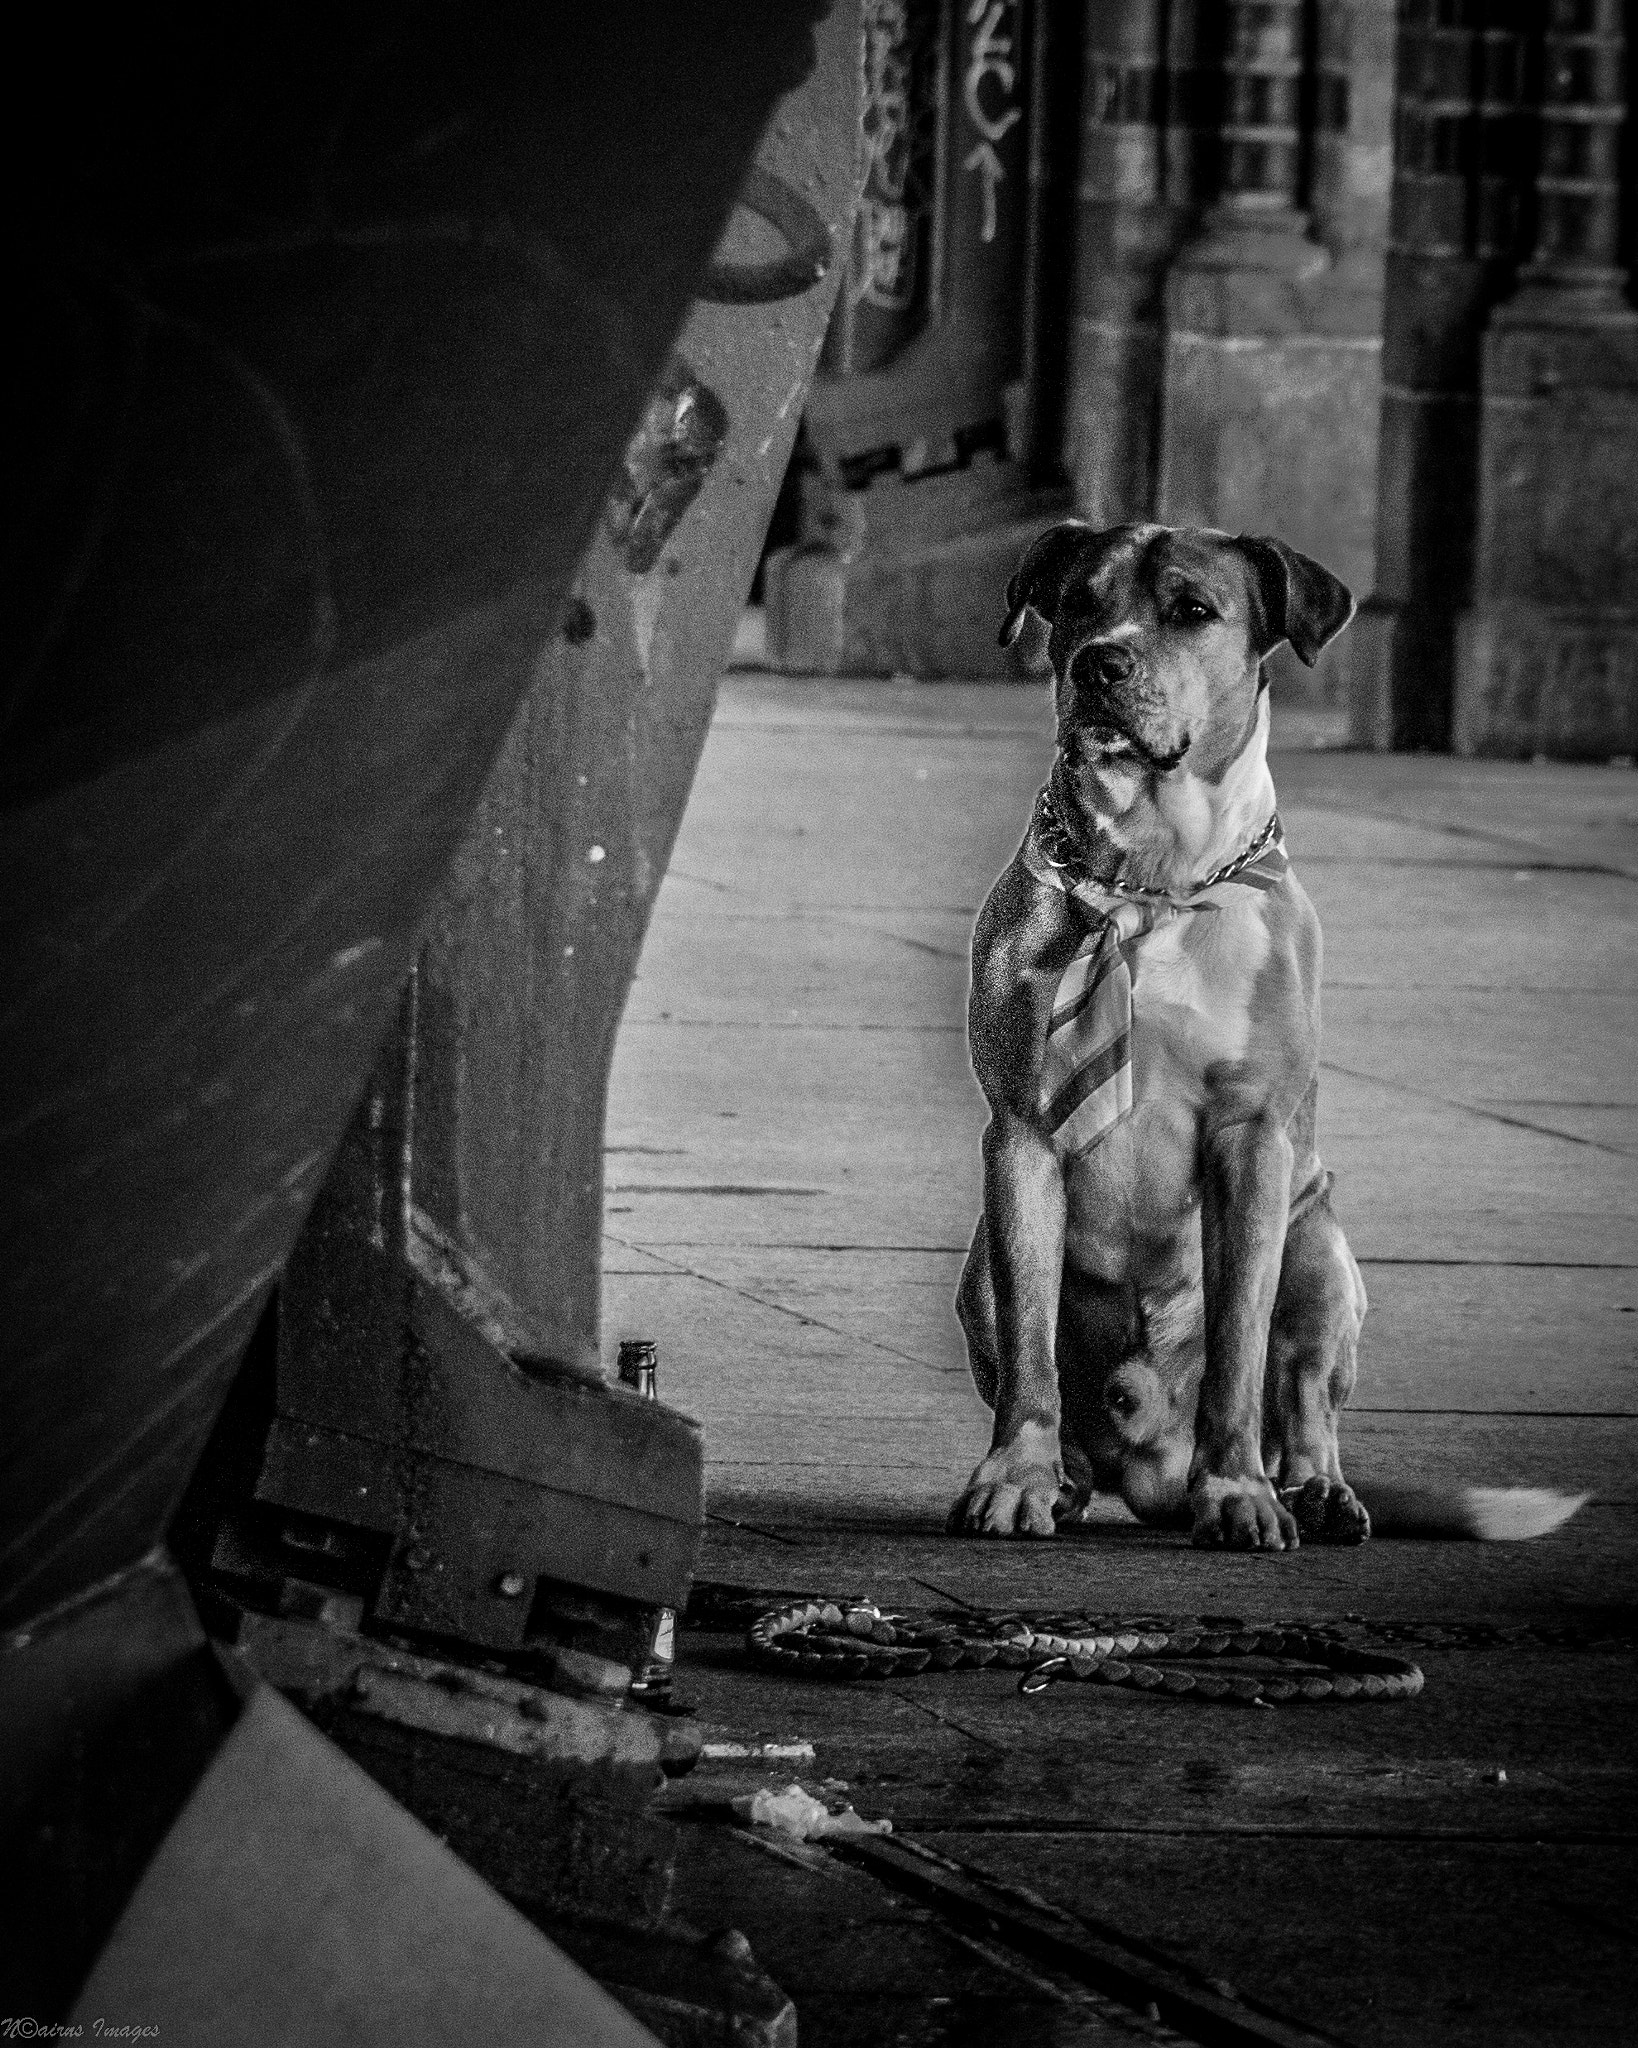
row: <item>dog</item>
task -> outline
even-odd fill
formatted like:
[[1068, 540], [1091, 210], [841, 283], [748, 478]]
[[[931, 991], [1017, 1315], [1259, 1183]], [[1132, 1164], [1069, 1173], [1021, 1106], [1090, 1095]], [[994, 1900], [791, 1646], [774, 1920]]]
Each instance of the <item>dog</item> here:
[[[1267, 657], [1284, 642], [1310, 667], [1353, 617], [1355, 598], [1331, 571], [1279, 540], [1141, 523], [1104, 530], [1067, 520], [1034, 541], [1006, 591], [1005, 646], [1033, 611], [1047, 629], [1058, 752], [1019, 852], [986, 899], [974, 929], [969, 1025], [971, 1060], [992, 1116], [983, 1140], [983, 1207], [956, 1299], [975, 1384], [994, 1417], [992, 1444], [949, 1514], [955, 1533], [1043, 1537], [1087, 1509], [1094, 1491], [1117, 1493], [1143, 1522], [1189, 1526], [1196, 1546], [1283, 1552], [1307, 1539], [1362, 1544], [1373, 1520], [1341, 1470], [1337, 1419], [1354, 1385], [1367, 1290], [1330, 1201], [1331, 1181], [1316, 1150], [1321, 925], [1284, 852], [1268, 759]], [[1538, 1535], [1581, 1503], [1534, 1490], [1398, 1491], [1388, 1505], [1402, 1530], [1479, 1535]]]

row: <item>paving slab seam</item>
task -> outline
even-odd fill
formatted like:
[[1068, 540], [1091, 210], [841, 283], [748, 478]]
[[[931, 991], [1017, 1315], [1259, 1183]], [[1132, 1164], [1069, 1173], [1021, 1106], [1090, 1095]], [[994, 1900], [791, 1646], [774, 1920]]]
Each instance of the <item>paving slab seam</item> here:
[[[693, 1279], [792, 1320], [800, 1326], [820, 1329], [847, 1342], [872, 1350], [927, 1371], [942, 1373], [949, 1369], [870, 1337], [846, 1330], [693, 1267], [676, 1262], [664, 1261], [676, 1277]], [[624, 1249], [631, 1252], [647, 1251], [651, 1258], [659, 1255], [636, 1242], [605, 1233]]]
[[1517, 1107], [1564, 1109], [1614, 1110], [1638, 1109], [1638, 1100], [1582, 1100], [1562, 1098], [1490, 1097], [1474, 1097], [1477, 1102], [1487, 1105], [1499, 1101], [1510, 1101]]
[[[1436, 821], [1412, 813], [1387, 809], [1354, 801], [1328, 801], [1321, 806], [1311, 793], [1298, 798], [1293, 808], [1322, 808], [1341, 811], [1345, 815], [1377, 822], [1445, 833], [1454, 838], [1479, 843], [1499, 849], [1517, 848], [1520, 858], [1513, 861], [1500, 861], [1497, 865], [1518, 869], [1528, 867], [1530, 855], [1540, 856], [1545, 850], [1535, 842], [1519, 840], [1446, 820]], [[1638, 868], [1617, 863], [1598, 865], [1595, 871], [1617, 879], [1638, 881]], [[1368, 860], [1360, 860], [1359, 865], [1369, 865]]]
[[1481, 984], [1449, 981], [1423, 982], [1400, 976], [1363, 980], [1326, 975], [1323, 982], [1323, 992], [1346, 991], [1372, 993], [1447, 995], [1472, 993], [1489, 995], [1561, 997], [1572, 996], [1604, 996], [1629, 997], [1635, 992], [1630, 985], [1583, 984], [1560, 981], [1549, 984], [1535, 984], [1513, 981]]
[[[1356, 1254], [1360, 1266], [1462, 1268], [1485, 1270], [1638, 1272], [1638, 1261], [1450, 1257], [1434, 1255]], [[738, 1251], [787, 1251], [830, 1254], [918, 1255], [965, 1258], [970, 1246], [965, 1243], [944, 1245], [737, 1239], [731, 1249]], [[723, 1250], [718, 1240], [648, 1238], [640, 1243], [606, 1235], [623, 1249], [658, 1257], [659, 1250]]]
[[1368, 1402], [1350, 1400], [1346, 1413], [1356, 1416], [1369, 1414], [1413, 1419], [1453, 1417], [1539, 1421], [1629, 1420], [1638, 1419], [1638, 1411], [1626, 1409], [1576, 1410], [1557, 1408], [1520, 1409], [1516, 1408], [1396, 1407], [1376, 1406]]
[[1549, 860], [1460, 860], [1453, 857], [1328, 854], [1293, 850], [1293, 860], [1302, 867], [1325, 867], [1456, 870], [1465, 873], [1508, 873], [1516, 876], [1539, 873], [1597, 876], [1626, 881], [1638, 880], [1638, 876], [1624, 869], [1600, 863], [1577, 863]]
[[1001, 1755], [1007, 1754], [1010, 1746], [986, 1734], [951, 1715], [942, 1712], [930, 1702], [892, 1687], [882, 1687], [883, 1693], [972, 1741]]
[[708, 1197], [815, 1197], [829, 1192], [827, 1188], [813, 1186], [749, 1183], [660, 1182], [612, 1183], [606, 1187], [606, 1194], [639, 1194], [700, 1195]]
[[865, 1033], [870, 1032], [931, 1035], [965, 1034], [965, 1024], [951, 1023], [816, 1021], [798, 1019], [759, 1019], [664, 1016], [658, 1017], [630, 1017], [622, 1021], [621, 1029], [707, 1029], [725, 1032], [744, 1031], [784, 1031]]
[[758, 1524], [707, 1509], [704, 1516], [706, 1522], [735, 1529], [787, 1547], [800, 1549], [807, 1547], [801, 1539]]
[[[734, 1249], [742, 1251], [778, 1250], [832, 1254], [904, 1254], [949, 1257], [965, 1257], [967, 1245], [937, 1245], [871, 1244], [784, 1240], [745, 1240], [736, 1242]], [[644, 1242], [679, 1249], [721, 1249], [711, 1240], [654, 1240]], [[643, 1246], [629, 1247], [640, 1250]]]
[[991, 742], [1001, 737], [1022, 738], [1046, 744], [1040, 727], [1032, 724], [949, 725], [931, 720], [925, 724], [889, 724], [858, 717], [788, 721], [740, 719], [729, 713], [713, 720], [714, 729], [727, 733], [764, 735], [773, 734], [810, 736], [816, 730], [831, 735], [877, 738], [935, 739], [939, 742]]
[[1517, 1831], [1440, 1828], [1385, 1828], [1226, 1823], [1191, 1826], [1121, 1826], [1091, 1822], [1069, 1825], [1044, 1819], [974, 1816], [946, 1820], [926, 1817], [903, 1817], [901, 1831], [919, 1837], [984, 1835], [1015, 1841], [1069, 1841], [1110, 1839], [1321, 1841], [1519, 1847], [1628, 1847], [1638, 1844], [1638, 1832], [1529, 1828]]
[[1508, 1116], [1501, 1112], [1417, 1086], [1400, 1078], [1379, 1076], [1322, 1058], [1320, 1065], [1324, 1071], [1341, 1075], [1359, 1082], [1374, 1085], [1390, 1092], [1408, 1095], [1485, 1120], [1552, 1138], [1617, 1157], [1638, 1157], [1630, 1148], [1616, 1146], [1525, 1119]]
[[1463, 1258], [1422, 1255], [1355, 1254], [1360, 1266], [1465, 1268], [1534, 1271], [1638, 1271], [1638, 1262], [1587, 1260], [1551, 1260], [1512, 1258]]

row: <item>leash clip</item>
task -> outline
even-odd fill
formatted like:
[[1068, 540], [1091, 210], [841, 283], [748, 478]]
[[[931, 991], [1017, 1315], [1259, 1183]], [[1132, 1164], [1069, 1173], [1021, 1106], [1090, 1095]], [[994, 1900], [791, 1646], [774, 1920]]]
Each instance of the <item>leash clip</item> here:
[[1021, 1696], [1032, 1697], [1045, 1691], [1068, 1670], [1070, 1661], [1068, 1657], [1059, 1655], [1052, 1657], [1028, 1671], [1020, 1681], [1018, 1689]]

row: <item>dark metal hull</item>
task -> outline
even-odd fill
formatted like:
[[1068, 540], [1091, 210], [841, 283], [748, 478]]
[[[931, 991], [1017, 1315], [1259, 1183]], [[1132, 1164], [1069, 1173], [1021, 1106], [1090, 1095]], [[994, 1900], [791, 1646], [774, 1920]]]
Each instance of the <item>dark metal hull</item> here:
[[[447, 10], [312, 30], [303, 49], [253, 30], [203, 50], [204, 83], [176, 71], [164, 46], [104, 50], [66, 138], [41, 129], [60, 154], [36, 242], [27, 593], [0, 775], [6, 977], [0, 1008], [0, 1168], [4, 1221], [0, 1615], [21, 1620], [117, 1569], [156, 1543], [362, 1085], [408, 967], [425, 909], [558, 616], [569, 576], [774, 100], [811, 64], [811, 11], [628, 7], [553, 16]], [[70, 154], [102, 111], [112, 138], [90, 165]]]

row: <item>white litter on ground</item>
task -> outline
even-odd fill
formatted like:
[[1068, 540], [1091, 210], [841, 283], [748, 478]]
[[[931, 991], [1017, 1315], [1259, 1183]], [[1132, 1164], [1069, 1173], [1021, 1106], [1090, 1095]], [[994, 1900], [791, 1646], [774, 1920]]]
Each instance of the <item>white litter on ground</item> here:
[[745, 1743], [732, 1741], [705, 1742], [699, 1754], [703, 1760], [728, 1761], [738, 1760], [811, 1761], [816, 1756], [812, 1742], [798, 1740], [786, 1742]]
[[732, 1800], [732, 1807], [737, 1817], [801, 1841], [891, 1834], [892, 1824], [888, 1818], [866, 1822], [850, 1805], [835, 1814], [794, 1780], [780, 1792], [764, 1790]]

